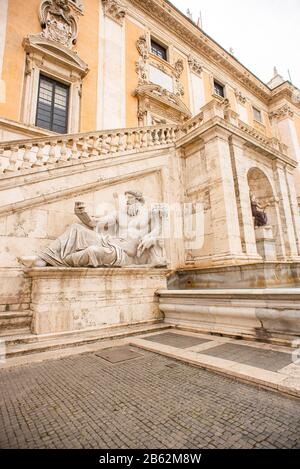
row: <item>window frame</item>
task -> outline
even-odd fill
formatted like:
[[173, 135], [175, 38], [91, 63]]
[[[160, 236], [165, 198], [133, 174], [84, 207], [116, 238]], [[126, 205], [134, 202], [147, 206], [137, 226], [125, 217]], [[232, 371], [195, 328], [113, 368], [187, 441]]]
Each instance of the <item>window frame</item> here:
[[[254, 121], [260, 124], [263, 124], [262, 117], [262, 111], [256, 107], [252, 105], [253, 117]], [[256, 116], [256, 112], [259, 115], [260, 119], [257, 119]]]
[[[37, 99], [36, 112], [35, 125], [40, 128], [53, 132], [61, 134], [65, 134], [68, 133], [69, 124], [70, 102], [70, 97], [71, 89], [70, 85], [56, 79], [45, 74], [40, 72], [39, 76], [38, 91]], [[43, 79], [48, 82], [52, 84], [52, 92], [50, 128], [42, 127], [38, 124], [38, 110], [41, 87], [41, 83]], [[54, 121], [54, 117], [55, 91], [56, 85], [60, 86], [67, 90], [66, 97], [66, 117], [65, 121], [64, 132], [60, 132], [56, 130], [53, 130]]]
[[[150, 50], [153, 55], [161, 60], [164, 60], [165, 62], [169, 62], [169, 47], [165, 44], [159, 40], [152, 36], [150, 36]], [[165, 51], [165, 57], [166, 58], [162, 57], [154, 52], [153, 53], [152, 44], [153, 43], [163, 50]]]
[[[224, 99], [226, 98], [226, 85], [225, 85], [217, 79], [213, 78], [213, 93], [214, 95]], [[216, 85], [217, 85], [222, 88], [223, 92], [223, 95], [222, 95], [217, 92], [216, 91]]]

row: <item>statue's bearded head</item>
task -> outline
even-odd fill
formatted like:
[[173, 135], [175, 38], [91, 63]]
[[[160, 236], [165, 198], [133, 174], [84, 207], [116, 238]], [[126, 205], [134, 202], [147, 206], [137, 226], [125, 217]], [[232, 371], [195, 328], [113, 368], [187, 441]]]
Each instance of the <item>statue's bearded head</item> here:
[[131, 191], [126, 191], [125, 194], [127, 201], [126, 200], [127, 208], [127, 214], [130, 216], [135, 216], [138, 214], [141, 207], [145, 202], [143, 196], [141, 192]]

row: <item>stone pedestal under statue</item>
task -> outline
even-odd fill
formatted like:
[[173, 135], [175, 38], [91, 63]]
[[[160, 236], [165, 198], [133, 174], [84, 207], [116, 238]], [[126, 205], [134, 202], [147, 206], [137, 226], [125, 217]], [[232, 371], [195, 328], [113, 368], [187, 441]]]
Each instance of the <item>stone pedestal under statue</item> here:
[[276, 250], [272, 227], [268, 225], [263, 226], [255, 228], [255, 234], [257, 249], [258, 254], [266, 261], [272, 261], [276, 260]]
[[159, 289], [166, 288], [168, 270], [148, 267], [100, 268], [61, 268], [47, 267], [45, 268], [33, 268], [27, 271], [27, 275], [31, 278], [32, 283], [30, 308], [33, 313], [32, 326], [32, 332], [36, 334], [58, 333], [68, 331], [80, 331], [94, 328], [98, 329], [110, 325], [130, 324], [150, 321], [163, 318], [158, 306], [158, 300], [154, 293]]

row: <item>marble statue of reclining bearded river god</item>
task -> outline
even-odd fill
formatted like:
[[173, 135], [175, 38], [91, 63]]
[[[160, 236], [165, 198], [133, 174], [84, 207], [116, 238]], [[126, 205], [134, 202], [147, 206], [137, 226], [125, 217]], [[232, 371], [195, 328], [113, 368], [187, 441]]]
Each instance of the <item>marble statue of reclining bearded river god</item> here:
[[[27, 267], [44, 267], [48, 265], [58, 267], [117, 267], [137, 265], [145, 265], [155, 267], [162, 267], [167, 266], [161, 239], [162, 219], [165, 214], [165, 210], [159, 203], [150, 210], [145, 205], [145, 201], [142, 193], [134, 191], [125, 192], [126, 203], [124, 209], [116, 210], [101, 218], [89, 216], [83, 202], [75, 202], [75, 213], [83, 224], [76, 223], [71, 225], [66, 231], [47, 248], [34, 256], [19, 257], [18, 261]], [[118, 235], [108, 234], [108, 230]]]

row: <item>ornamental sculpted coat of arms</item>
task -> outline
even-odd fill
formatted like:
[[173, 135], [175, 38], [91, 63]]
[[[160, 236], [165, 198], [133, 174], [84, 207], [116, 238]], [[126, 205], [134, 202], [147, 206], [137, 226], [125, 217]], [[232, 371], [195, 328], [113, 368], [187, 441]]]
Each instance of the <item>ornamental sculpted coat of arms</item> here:
[[74, 43], [75, 45], [78, 32], [77, 23], [69, 5], [69, 0], [43, 0], [40, 6], [39, 17], [43, 29], [42, 36], [46, 38], [60, 43], [67, 47], [71, 48]]

